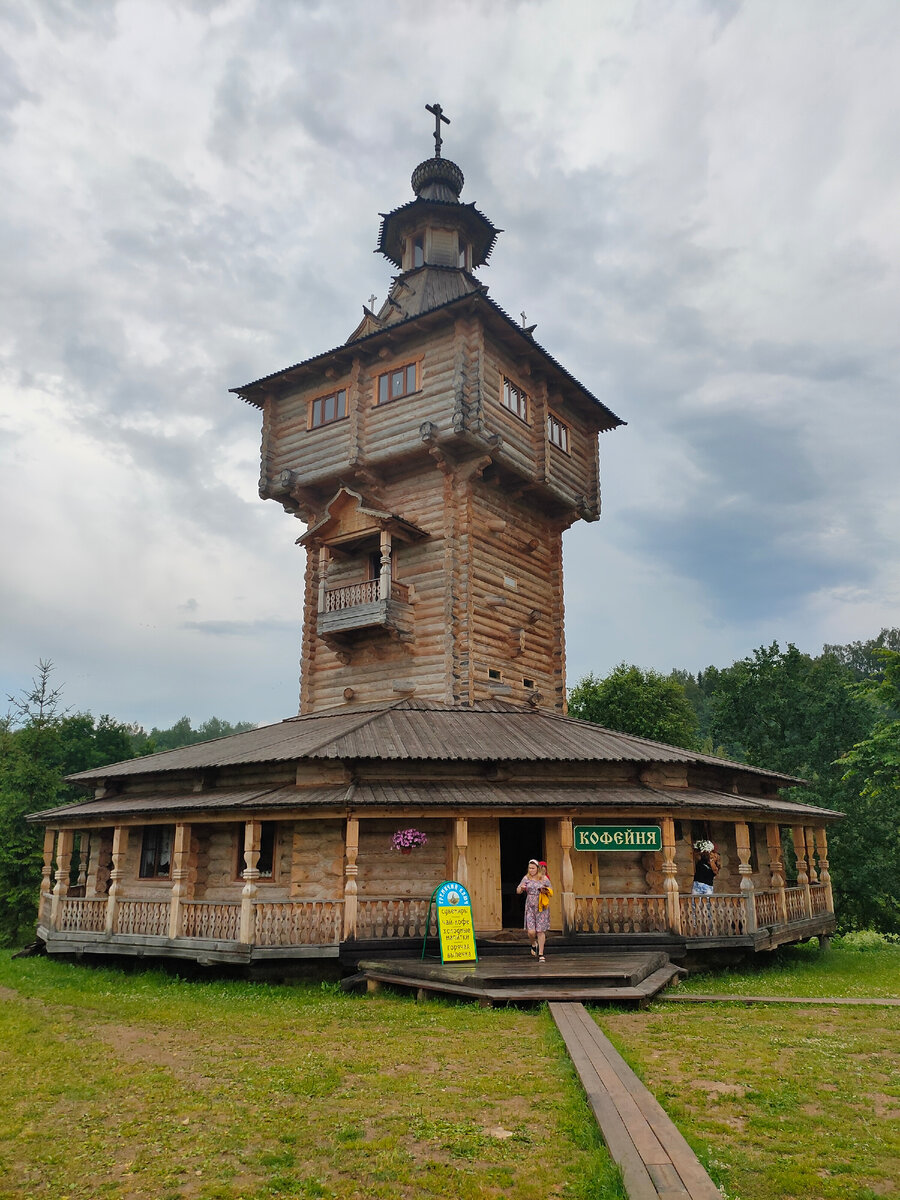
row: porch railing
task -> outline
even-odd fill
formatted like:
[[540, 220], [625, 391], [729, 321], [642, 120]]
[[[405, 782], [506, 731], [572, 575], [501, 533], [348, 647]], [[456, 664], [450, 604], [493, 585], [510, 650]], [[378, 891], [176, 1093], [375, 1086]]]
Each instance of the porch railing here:
[[666, 932], [668, 928], [666, 917], [665, 898], [660, 895], [617, 895], [587, 896], [575, 895], [575, 933], [635, 933]]
[[120, 934], [127, 934], [163, 937], [168, 937], [171, 906], [169, 900], [159, 901], [120, 899], [116, 905], [116, 915], [114, 931]]
[[[380, 578], [325, 589], [324, 612], [339, 611], [359, 605], [373, 603], [381, 599]], [[409, 589], [407, 585], [391, 579], [390, 599], [406, 603], [409, 599]]]
[[783, 923], [779, 902], [779, 893], [775, 891], [754, 892], [754, 900], [757, 928], [772, 926]]
[[821, 884], [815, 884], [810, 886], [810, 899], [811, 915], [816, 916], [827, 912], [828, 908], [827, 889]]
[[184, 937], [229, 941], [239, 940], [241, 908], [241, 902], [201, 901], [183, 901], [182, 931]]
[[805, 920], [808, 916], [806, 904], [806, 890], [801, 887], [787, 887], [785, 891], [786, 908], [788, 922]]
[[741, 894], [726, 894], [703, 896], [681, 894], [679, 898], [682, 934], [687, 937], [728, 937], [741, 936], [747, 932], [746, 908], [744, 898]]
[[105, 930], [107, 907], [107, 898], [87, 898], [67, 897], [61, 902], [58, 918], [58, 926], [61, 931], [78, 931], [101, 932]]
[[[365, 939], [425, 937], [430, 897], [391, 898], [387, 897], [368, 897], [357, 900], [357, 939]], [[433, 912], [428, 933], [432, 936], [437, 934], [436, 919]]]
[[343, 901], [312, 901], [314, 902], [257, 903], [255, 913], [255, 944], [265, 946], [319, 945], [337, 943], [342, 938]]

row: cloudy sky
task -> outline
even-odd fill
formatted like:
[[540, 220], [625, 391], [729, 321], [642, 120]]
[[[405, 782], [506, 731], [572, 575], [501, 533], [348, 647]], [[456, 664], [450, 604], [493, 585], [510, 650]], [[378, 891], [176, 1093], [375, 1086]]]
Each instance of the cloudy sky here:
[[900, 624], [900, 488], [897, 385], [900, 302], [900, 8], [895, 0], [635, 0], [416, 0], [2, 0], [0, 17], [0, 691], [18, 692], [39, 658], [52, 659], [68, 705], [148, 726], [211, 716], [269, 722], [297, 711], [301, 553], [293, 544], [303, 527], [257, 495], [259, 414], [227, 390], [343, 342], [371, 292], [383, 300], [393, 268], [373, 252], [380, 213], [411, 199], [410, 171], [433, 151], [427, 102], [440, 101], [451, 118], [443, 149], [466, 173], [464, 194], [505, 231], [481, 277], [503, 308], [537, 323], [537, 339], [629, 424], [601, 439], [604, 517], [566, 534], [569, 680], [628, 661], [662, 670], [724, 665], [775, 639], [812, 651]]

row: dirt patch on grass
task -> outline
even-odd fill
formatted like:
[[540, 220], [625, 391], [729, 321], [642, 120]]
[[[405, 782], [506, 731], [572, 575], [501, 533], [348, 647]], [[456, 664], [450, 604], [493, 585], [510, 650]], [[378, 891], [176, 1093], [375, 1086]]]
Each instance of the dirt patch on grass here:
[[704, 1092], [710, 1097], [716, 1098], [722, 1096], [736, 1096], [743, 1097], [749, 1091], [744, 1085], [706, 1079], [694, 1079], [693, 1086]]

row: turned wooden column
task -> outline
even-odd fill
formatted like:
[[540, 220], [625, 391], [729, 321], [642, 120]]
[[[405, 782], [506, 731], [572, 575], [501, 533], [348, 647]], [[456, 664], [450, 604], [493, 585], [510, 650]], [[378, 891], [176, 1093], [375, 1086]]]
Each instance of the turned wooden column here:
[[55, 885], [52, 894], [50, 924], [50, 928], [58, 929], [59, 910], [61, 903], [68, 893], [71, 862], [74, 843], [74, 831], [70, 829], [64, 829], [59, 831], [57, 840]]
[[129, 826], [116, 826], [113, 833], [112, 856], [112, 864], [109, 875], [110, 883], [107, 899], [107, 908], [105, 930], [108, 935], [115, 932], [117, 906], [120, 881], [124, 878], [129, 838]]
[[83, 897], [87, 895], [87, 878], [89, 862], [90, 838], [90, 831], [86, 830], [82, 830], [79, 834], [79, 871], [77, 883]]
[[781, 923], [787, 923], [787, 914], [783, 857], [780, 829], [777, 823], [767, 823], [766, 830], [771, 889], [776, 893], [776, 902]]
[[827, 840], [825, 826], [815, 828], [814, 833], [819, 862], [819, 880], [825, 890], [826, 902], [826, 911], [834, 914], [834, 904], [831, 877], [829, 868]]
[[241, 875], [245, 882], [242, 891], [240, 930], [240, 943], [246, 945], [251, 945], [255, 939], [256, 898], [258, 893], [257, 882], [259, 875], [258, 865], [260, 853], [261, 833], [261, 821], [251, 820], [245, 823], [244, 852], [245, 868]]
[[359, 835], [359, 822], [357, 817], [348, 816], [346, 824], [345, 853], [344, 918], [343, 936], [345, 941], [355, 939], [357, 935], [357, 880], [358, 868], [357, 863]]
[[56, 839], [56, 829], [45, 829], [43, 844], [43, 861], [38, 914], [39, 923], [50, 922], [50, 897], [52, 886], [52, 879], [54, 855]]
[[665, 899], [667, 924], [671, 933], [678, 935], [682, 934], [681, 914], [677, 876], [676, 847], [674, 818], [665, 816], [661, 821], [663, 849], [662, 856], [663, 890]]
[[391, 596], [392, 568], [391, 559], [392, 548], [391, 535], [389, 531], [383, 529], [380, 534], [380, 557], [379, 592], [379, 600], [390, 600]]
[[191, 826], [187, 824], [176, 824], [174, 837], [171, 876], [173, 882], [170, 905], [169, 937], [174, 939], [183, 936], [183, 900], [188, 897], [189, 887], [189, 862], [191, 839]]
[[576, 931], [574, 881], [574, 872], [572, 858], [574, 839], [572, 819], [562, 818], [559, 822], [559, 837], [561, 852], [562, 916], [563, 934], [571, 937]]
[[819, 882], [815, 863], [815, 848], [814, 831], [813, 827], [805, 827], [806, 855], [808, 867], [808, 876], [810, 885], [814, 885]]
[[324, 546], [320, 546], [318, 556], [318, 612], [324, 612], [326, 609], [326, 587], [327, 569], [329, 558], [329, 553], [328, 548]]
[[746, 926], [747, 932], [752, 933], [756, 932], [757, 926], [755, 904], [755, 891], [750, 860], [751, 854], [749, 823], [740, 821], [735, 823], [736, 845], [739, 862], [740, 890], [744, 901]]
[[455, 828], [454, 835], [456, 851], [455, 879], [468, 889], [468, 870], [467, 859], [468, 825], [467, 818], [455, 818]]
[[805, 827], [795, 825], [792, 829], [792, 837], [796, 858], [797, 884], [803, 891], [805, 912], [807, 917], [811, 916], [811, 899], [809, 881], [807, 869]]

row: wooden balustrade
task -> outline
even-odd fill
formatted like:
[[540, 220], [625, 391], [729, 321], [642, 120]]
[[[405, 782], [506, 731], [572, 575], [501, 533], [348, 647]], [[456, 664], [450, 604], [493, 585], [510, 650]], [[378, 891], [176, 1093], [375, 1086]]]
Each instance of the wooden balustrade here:
[[192, 901], [182, 901], [183, 908], [182, 931], [184, 937], [234, 941], [239, 941], [240, 927], [241, 903], [237, 901], [232, 902]]
[[785, 898], [788, 922], [805, 920], [808, 916], [806, 896], [807, 889], [802, 886], [785, 888]]
[[170, 904], [169, 900], [160, 901], [120, 899], [116, 907], [115, 933], [148, 936], [168, 937], [169, 930]]
[[363, 604], [376, 602], [379, 598], [379, 580], [375, 579], [333, 588], [326, 588], [324, 599], [325, 603], [324, 612], [330, 612], [337, 611]]
[[821, 883], [810, 886], [810, 897], [811, 915], [816, 916], [830, 911], [828, 896], [828, 888]]
[[686, 937], [730, 937], [741, 936], [747, 933], [747, 913], [743, 894], [728, 894], [704, 896], [683, 894], [679, 896], [682, 932]]
[[343, 901], [279, 902], [256, 902], [255, 944], [264, 946], [321, 945], [340, 942], [343, 920]]
[[98, 898], [77, 898], [68, 896], [61, 902], [58, 917], [58, 927], [60, 931], [105, 932], [107, 905], [106, 897]]
[[779, 901], [779, 892], [775, 891], [755, 892], [754, 899], [757, 924], [758, 928], [771, 927], [782, 923], [781, 911]]
[[[400, 898], [368, 897], [357, 899], [357, 938], [362, 939], [425, 937], [425, 925], [428, 913], [430, 897]], [[437, 935], [436, 917], [432, 909], [432, 918], [428, 932], [432, 937]]]
[[575, 895], [574, 929], [575, 933], [643, 933], [668, 931], [665, 895], [615, 895], [591, 896]]

